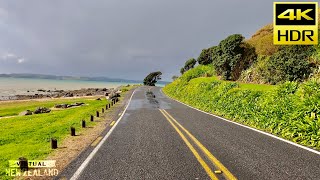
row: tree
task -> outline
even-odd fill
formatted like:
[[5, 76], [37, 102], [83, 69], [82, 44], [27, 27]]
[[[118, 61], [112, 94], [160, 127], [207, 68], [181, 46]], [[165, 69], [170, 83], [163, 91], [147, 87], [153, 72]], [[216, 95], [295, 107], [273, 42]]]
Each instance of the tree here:
[[193, 58], [190, 59], [185, 62], [184, 70], [187, 71], [190, 69], [194, 68], [195, 64], [196, 64], [196, 60]]
[[180, 70], [180, 73], [183, 74], [184, 74], [185, 70], [183, 66]]
[[205, 49], [203, 49], [197, 60], [199, 64], [203, 65], [207, 65], [212, 63], [212, 52], [215, 47], [214, 45], [213, 47]]
[[160, 81], [161, 79], [161, 75], [163, 74], [159, 71], [155, 72], [153, 72], [149, 74], [149, 75], [145, 77], [144, 82], [143, 80], [144, 85], [151, 86], [155, 86], [155, 85], [159, 79]]
[[220, 75], [226, 80], [237, 80], [240, 75], [242, 70], [246, 69], [256, 58], [256, 54], [253, 47], [248, 44], [244, 42], [244, 37], [240, 34], [235, 34], [229, 36], [225, 39], [220, 42], [218, 46], [212, 49], [212, 54], [213, 64], [218, 75]]
[[194, 68], [195, 65], [197, 61], [193, 58], [190, 58], [190, 59], [186, 61], [184, 67], [181, 68], [180, 71], [181, 74], [185, 74], [183, 73], [187, 71], [190, 69]]
[[241, 60], [239, 60], [233, 69], [231, 73], [231, 78], [232, 80], [236, 80], [239, 79], [240, 76], [243, 71], [244, 70], [248, 69], [257, 59], [257, 55], [254, 47], [248, 43], [247, 42], [243, 42], [241, 45], [242, 49], [243, 47], [243, 52], [241, 56]]
[[174, 81], [178, 78], [180, 78], [178, 76], [174, 75], [172, 77], [173, 82]]
[[295, 45], [297, 46], [283, 46], [279, 48], [279, 51], [272, 55], [268, 64], [267, 65], [267, 70], [270, 75], [269, 77], [266, 77], [267, 81], [273, 84], [286, 81], [301, 81], [307, 78], [312, 71], [312, 64], [310, 63], [308, 58], [312, 55], [315, 50], [313, 46], [301, 46]]

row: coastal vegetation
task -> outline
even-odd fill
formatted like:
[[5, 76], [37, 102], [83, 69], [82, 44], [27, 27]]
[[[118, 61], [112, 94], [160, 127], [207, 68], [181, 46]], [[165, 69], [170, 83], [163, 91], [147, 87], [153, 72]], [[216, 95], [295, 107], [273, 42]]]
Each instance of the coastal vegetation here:
[[272, 42], [272, 26], [269, 25], [258, 31], [250, 40], [245, 40], [243, 36], [239, 34], [230, 35], [216, 46], [211, 47], [203, 50], [197, 60], [199, 65], [186, 71], [178, 78], [163, 88], [164, 93], [173, 98], [200, 109], [264, 131], [305, 146], [320, 150], [320, 46], [274, 46]]
[[147, 75], [144, 80], [143, 83], [144, 85], [151, 86], [155, 86], [155, 84], [159, 81], [157, 80], [161, 80], [161, 75], [163, 74], [159, 71], [155, 72], [153, 72]]
[[43, 107], [50, 108], [54, 107], [54, 105], [58, 104], [67, 103], [71, 104], [72, 103], [81, 102], [84, 100], [89, 100], [93, 98], [91, 97], [83, 97], [85, 98], [75, 99], [65, 99], [67, 98], [61, 99], [57, 99], [37, 100], [17, 101], [0, 101], [0, 118], [3, 117], [12, 116], [16, 116], [20, 113], [26, 110], [33, 110], [37, 108], [38, 107]]
[[[10, 179], [10, 177], [5, 176], [5, 169], [8, 168], [8, 160], [16, 160], [20, 157], [24, 157], [28, 159], [43, 159], [52, 151], [50, 148], [50, 138], [56, 138], [60, 142], [68, 136], [71, 126], [76, 128], [76, 133], [81, 133], [83, 130], [80, 125], [81, 120], [86, 120], [88, 126], [94, 126], [96, 122], [90, 122], [90, 114], [94, 115], [97, 110], [101, 110], [109, 101], [105, 99], [97, 100], [93, 97], [89, 98], [60, 99], [37, 101], [33, 100], [27, 101], [13, 101], [5, 102], [7, 101], [0, 102], [0, 150], [0, 179]], [[53, 108], [50, 113], [29, 115], [30, 116], [16, 116], [22, 111], [28, 109], [32, 110], [39, 106], [43, 107], [52, 108], [55, 104], [68, 103], [75, 103], [78, 102], [83, 102], [85, 105], [73, 108], [58, 110]]]
[[287, 82], [276, 86], [272, 85], [258, 84], [248, 84], [236, 82], [219, 80], [217, 77], [202, 77], [206, 73], [203, 69], [209, 69], [209, 67], [199, 66], [184, 74], [178, 79], [172, 83], [165, 86], [163, 90], [167, 95], [173, 98], [200, 109], [232, 120], [273, 134], [300, 144], [314, 148], [320, 149], [320, 121], [319, 117], [320, 111], [320, 80], [312, 79], [303, 83], [293, 82]]
[[180, 70], [181, 75], [182, 74], [187, 71], [193, 68], [194, 68], [195, 64], [196, 66], [197, 61], [193, 58], [190, 59], [185, 62], [184, 68], [183, 66]]

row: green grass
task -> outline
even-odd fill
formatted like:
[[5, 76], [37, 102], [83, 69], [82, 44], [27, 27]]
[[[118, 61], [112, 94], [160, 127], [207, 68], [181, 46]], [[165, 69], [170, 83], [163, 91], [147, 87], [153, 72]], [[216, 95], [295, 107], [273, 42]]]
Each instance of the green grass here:
[[244, 90], [250, 90], [265, 91], [275, 90], [277, 87], [276, 85], [260, 84], [255, 84], [243, 83], [239, 83], [240, 88]]
[[320, 83], [319, 79], [311, 79], [303, 83], [287, 82], [276, 86], [259, 84], [248, 84], [236, 82], [219, 80], [215, 77], [201, 77], [201, 73], [192, 73], [200, 71], [196, 69], [186, 73], [175, 81], [167, 85], [163, 88], [163, 92], [169, 96], [197, 108], [232, 120], [264, 131], [294, 142], [311, 148], [320, 149], [320, 135], [319, 131], [320, 127]]
[[[276, 85], [260, 84], [246, 83], [242, 83], [236, 82], [239, 86], [240, 89], [245, 90], [265, 91], [275, 90], [277, 87]], [[196, 81], [194, 80], [200, 81], [204, 83], [208, 83], [213, 81], [226, 82], [234, 83], [234, 81], [227, 81], [219, 80], [217, 76], [212, 76], [214, 77], [200, 77], [190, 80], [192, 81]]]
[[85, 98], [80, 98], [82, 99], [76, 98], [72, 98], [74, 99], [51, 99], [44, 101], [35, 100], [23, 101], [13, 101], [5, 102], [7, 101], [0, 102], [0, 117], [9, 116], [13, 116], [17, 115], [21, 112], [25, 111], [26, 110], [34, 110], [38, 107], [44, 107], [51, 108], [56, 104], [60, 104], [65, 103], [69, 104], [77, 102], [82, 102], [80, 101], [87, 99]]
[[90, 122], [89, 117], [108, 103], [108, 101], [104, 99], [100, 101], [92, 99], [78, 99], [52, 100], [40, 102], [33, 101], [21, 102], [9, 102], [0, 104], [0, 114], [3, 116], [14, 115], [26, 109], [33, 109], [38, 106], [51, 107], [57, 103], [85, 102], [87, 105], [75, 108], [53, 111], [47, 114], [39, 114], [28, 116], [20, 116], [0, 119], [0, 179], [11, 179], [5, 175], [5, 169], [8, 165], [8, 160], [16, 160], [20, 157], [25, 157], [28, 159], [40, 159], [44, 158], [52, 151], [50, 148], [50, 139], [53, 137], [58, 139], [58, 143], [62, 141], [69, 133], [70, 126], [75, 126], [77, 134], [81, 130], [80, 121], [83, 119], [87, 120], [88, 126], [93, 126], [95, 122]]

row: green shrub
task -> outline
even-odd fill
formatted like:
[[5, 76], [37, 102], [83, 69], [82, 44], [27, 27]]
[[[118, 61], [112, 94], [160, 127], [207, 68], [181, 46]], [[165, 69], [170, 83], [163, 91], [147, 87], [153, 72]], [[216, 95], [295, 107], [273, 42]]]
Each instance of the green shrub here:
[[193, 68], [194, 68], [194, 67], [196, 64], [196, 60], [193, 58], [190, 59], [185, 62], [185, 63], [184, 67], [180, 69], [180, 73], [182, 74], [187, 71]]
[[284, 46], [279, 49], [279, 51], [271, 56], [268, 64], [267, 65], [268, 76], [266, 77], [267, 81], [273, 84], [279, 83], [286, 81], [302, 81], [307, 78], [312, 71], [312, 67], [308, 59], [313, 53], [315, 49], [311, 46]]
[[278, 96], [288, 95], [289, 94], [293, 94], [297, 91], [298, 87], [299, 84], [296, 82], [285, 82], [285, 83], [280, 85], [277, 90]]
[[200, 77], [203, 76], [212, 76], [214, 74], [212, 65], [198, 65], [198, 66], [192, 69], [191, 69], [183, 74], [184, 75], [180, 77], [180, 79], [187, 82], [194, 78]]
[[259, 55], [255, 63], [250, 67], [247, 70], [243, 71], [242, 72], [238, 80], [242, 82], [248, 83], [252, 83], [263, 84], [268, 83], [268, 80], [264, 77], [269, 77], [270, 75], [268, 70], [267, 72], [267, 64], [268, 64], [270, 60], [270, 56]]
[[248, 68], [256, 59], [255, 48], [250, 45], [244, 42], [244, 37], [239, 34], [235, 34], [229, 36], [225, 39], [220, 42], [219, 45], [212, 49], [212, 54], [213, 64], [217, 73], [217, 75], [221, 75], [223, 79], [228, 80], [237, 80], [243, 70]]
[[197, 60], [199, 64], [203, 65], [207, 65], [212, 63], [212, 53], [214, 48], [216, 48], [216, 46], [213, 46], [213, 47], [205, 49], [203, 49]]

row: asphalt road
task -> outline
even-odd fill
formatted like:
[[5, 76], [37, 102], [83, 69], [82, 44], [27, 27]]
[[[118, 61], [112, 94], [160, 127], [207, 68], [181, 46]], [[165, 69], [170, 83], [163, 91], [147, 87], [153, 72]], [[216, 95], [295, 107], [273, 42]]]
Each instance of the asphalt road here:
[[136, 90], [128, 107], [122, 118], [117, 122], [106, 140], [101, 142], [100, 147], [95, 149], [96, 153], [91, 153], [91, 157], [79, 160], [67, 169], [66, 177], [82, 180], [93, 179], [212, 179], [242, 179], [246, 180], [279, 179], [320, 179], [320, 155], [258, 132], [201, 112], [177, 102], [168, 98], [157, 87], [151, 88], [156, 98], [145, 95], [150, 87], [141, 87]]

